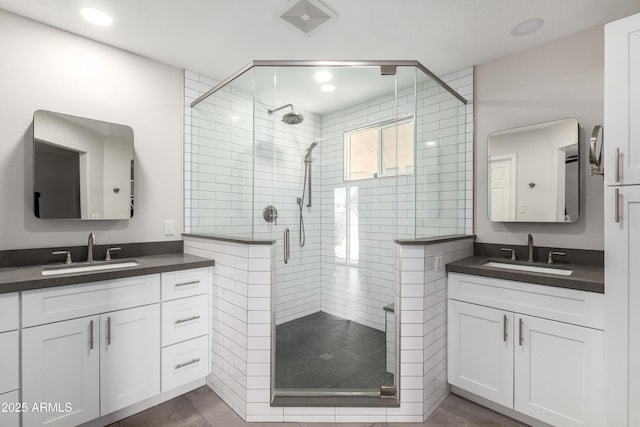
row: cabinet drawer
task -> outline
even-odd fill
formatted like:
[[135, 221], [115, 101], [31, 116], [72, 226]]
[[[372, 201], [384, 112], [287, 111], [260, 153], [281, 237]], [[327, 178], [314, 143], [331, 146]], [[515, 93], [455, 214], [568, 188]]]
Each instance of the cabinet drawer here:
[[208, 296], [207, 294], [166, 302], [162, 304], [162, 347], [203, 335], [208, 334], [209, 324], [208, 317]]
[[2, 412], [1, 410], [5, 407], [0, 406], [0, 422], [0, 426], [5, 426], [10, 427], [19, 426], [19, 416], [20, 412], [18, 410], [14, 410], [19, 403], [19, 394], [17, 390], [12, 392], [4, 394], [0, 394], [0, 405], [1, 405], [8, 404], [7, 408], [8, 412]]
[[162, 299], [165, 301], [207, 293], [208, 293], [209, 277], [209, 268], [201, 268], [197, 269], [185, 270], [162, 273]]
[[10, 293], [0, 294], [0, 332], [19, 329], [18, 328], [19, 307], [18, 292]]
[[28, 291], [23, 292], [22, 301], [23, 312], [22, 310], [23, 327], [26, 327], [118, 310], [160, 302], [160, 278], [158, 274], [119, 279]]
[[604, 295], [596, 293], [500, 279], [456, 273], [450, 273], [448, 277], [448, 297], [452, 299], [549, 319], [604, 330], [605, 318]]
[[208, 335], [197, 338], [166, 347], [162, 349], [162, 392], [166, 391], [181, 385], [207, 376], [209, 372], [208, 353]]
[[0, 394], [18, 389], [18, 344], [18, 331], [0, 333]]

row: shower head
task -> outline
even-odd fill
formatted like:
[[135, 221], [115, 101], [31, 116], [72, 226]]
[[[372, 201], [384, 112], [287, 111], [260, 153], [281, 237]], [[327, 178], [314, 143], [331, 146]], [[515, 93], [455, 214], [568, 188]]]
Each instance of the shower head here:
[[301, 113], [293, 112], [294, 111], [287, 113], [283, 116], [281, 121], [287, 124], [292, 125], [298, 124], [303, 122], [304, 118], [304, 117]]
[[311, 153], [313, 150], [318, 144], [318, 142], [316, 141], [314, 141], [307, 150], [307, 152], [305, 158], [305, 162], [311, 162]]
[[271, 115], [275, 112], [282, 109], [287, 107], [291, 108], [291, 112], [284, 114], [281, 121], [287, 124], [292, 125], [298, 124], [303, 122], [304, 116], [300, 113], [294, 112], [292, 104], [287, 104], [280, 107], [273, 109], [267, 110], [269, 115]]

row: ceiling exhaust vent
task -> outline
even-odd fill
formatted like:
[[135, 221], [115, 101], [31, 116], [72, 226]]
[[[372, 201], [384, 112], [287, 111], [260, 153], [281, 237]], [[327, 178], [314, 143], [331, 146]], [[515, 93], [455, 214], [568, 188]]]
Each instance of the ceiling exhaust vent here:
[[316, 31], [323, 26], [332, 21], [336, 18], [337, 14], [330, 9], [318, 0], [290, 0], [273, 15], [282, 19], [304, 33], [309, 34]]

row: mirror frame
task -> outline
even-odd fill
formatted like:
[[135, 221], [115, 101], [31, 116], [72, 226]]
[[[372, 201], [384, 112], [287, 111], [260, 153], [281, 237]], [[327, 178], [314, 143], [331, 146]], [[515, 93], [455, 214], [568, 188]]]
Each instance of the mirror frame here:
[[71, 220], [123, 220], [132, 218], [134, 213], [134, 133], [131, 126], [45, 110], [36, 110], [33, 115], [33, 212], [38, 219]]
[[[580, 125], [577, 119], [570, 117], [491, 132], [487, 137], [487, 214], [489, 221], [500, 223], [521, 223], [566, 224], [578, 221], [580, 213]], [[513, 214], [508, 217], [514, 219], [494, 219], [499, 217], [491, 213], [495, 200], [492, 202], [492, 174], [496, 173], [492, 167], [492, 161], [500, 161], [495, 156], [502, 157], [509, 164], [515, 163], [515, 167], [507, 168], [501, 172], [509, 175], [510, 179], [506, 179], [507, 183], [514, 182], [506, 187], [513, 202], [507, 202]], [[543, 177], [542, 183], [546, 185], [546, 192], [537, 195], [533, 200], [523, 197], [523, 192], [536, 189], [536, 185], [541, 183], [535, 178], [529, 182], [521, 176], [519, 183], [517, 174], [522, 171], [519, 165], [528, 166], [531, 176]], [[534, 146], [533, 154], [537, 153], [536, 147], [538, 143], [552, 140], [556, 145], [549, 145], [555, 154], [551, 154], [552, 158], [535, 160], [531, 152], [527, 154], [527, 141], [531, 138], [539, 138], [530, 140]], [[539, 136], [534, 134], [557, 125], [566, 126], [566, 130], [572, 129], [566, 136], [562, 135], [559, 140], [551, 139], [543, 135]], [[503, 143], [518, 142], [521, 146], [521, 150], [510, 153], [496, 152], [496, 148], [492, 149], [492, 137], [494, 145], [498, 143], [498, 138]], [[553, 208], [536, 217], [532, 215], [524, 215], [530, 207], [546, 206], [545, 197]], [[550, 173], [559, 178], [545, 182], [544, 177], [549, 175], [540, 175], [539, 171], [530, 166], [535, 165], [551, 165]], [[573, 183], [571, 189], [575, 188], [575, 193], [567, 190], [567, 180], [566, 165], [575, 162], [578, 168], [571, 176]], [[564, 175], [560, 178], [561, 156], [564, 151]], [[567, 204], [567, 194], [575, 194], [576, 202]], [[544, 218], [561, 218], [561, 209], [564, 201], [564, 220], [547, 220]], [[562, 195], [556, 190], [564, 182], [565, 191]], [[516, 137], [521, 136], [520, 140], [514, 141], [508, 140], [509, 135]], [[555, 193], [555, 198], [549, 199], [549, 192]], [[526, 219], [518, 219], [519, 214]]]

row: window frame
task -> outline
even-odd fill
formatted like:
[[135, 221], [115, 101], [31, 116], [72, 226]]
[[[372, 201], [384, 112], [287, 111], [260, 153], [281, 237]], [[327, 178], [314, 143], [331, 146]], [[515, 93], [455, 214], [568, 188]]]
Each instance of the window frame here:
[[[415, 174], [415, 149], [416, 145], [415, 122], [413, 114], [400, 118], [387, 120], [355, 129], [348, 130], [343, 133], [343, 151], [344, 165], [343, 182], [358, 181], [399, 176], [407, 176]], [[413, 131], [412, 134], [412, 169], [409, 171], [397, 171], [393, 174], [383, 173], [384, 155], [383, 134], [383, 130], [405, 124], [411, 122]], [[378, 151], [376, 162], [377, 169], [372, 177], [358, 178], [351, 178], [351, 135], [371, 130], [375, 128], [378, 132], [378, 139], [377, 143]]]

